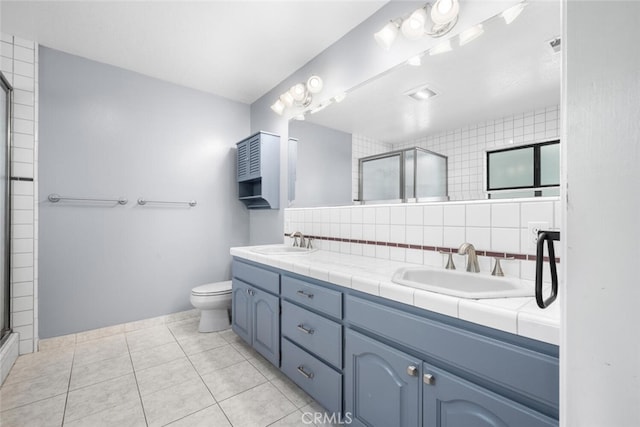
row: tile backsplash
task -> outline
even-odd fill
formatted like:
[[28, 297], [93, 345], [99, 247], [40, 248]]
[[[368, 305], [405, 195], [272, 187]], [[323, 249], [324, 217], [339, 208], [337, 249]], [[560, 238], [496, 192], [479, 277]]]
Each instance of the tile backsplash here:
[[[464, 242], [471, 242], [478, 252], [481, 271], [491, 271], [494, 257], [507, 257], [515, 259], [501, 261], [505, 275], [531, 280], [535, 279], [535, 248], [530, 243], [528, 227], [529, 222], [547, 222], [550, 229], [560, 229], [560, 202], [556, 196], [534, 199], [488, 200], [435, 203], [306, 208], [285, 209], [284, 228], [287, 234], [297, 231], [312, 237], [314, 247], [329, 251], [438, 267], [444, 266], [447, 256], [439, 252], [454, 252], [453, 258], [458, 270], [465, 268], [465, 257], [457, 254], [457, 248]], [[560, 246], [556, 245], [556, 257], [561, 259]], [[291, 244], [291, 238], [284, 236], [284, 244]]]

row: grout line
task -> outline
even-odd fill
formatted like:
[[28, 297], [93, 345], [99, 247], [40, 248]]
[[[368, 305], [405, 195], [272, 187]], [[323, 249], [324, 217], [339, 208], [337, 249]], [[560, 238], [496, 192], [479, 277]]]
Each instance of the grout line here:
[[140, 403], [146, 426], [148, 427], [149, 425], [146, 412], [144, 408], [144, 403], [142, 399], [140, 390], [137, 377], [136, 372], [131, 355], [131, 351], [130, 350], [128, 341], [125, 335], [125, 341], [132, 368], [132, 371], [136, 385], [136, 388], [138, 392], [138, 396], [140, 400]]
[[63, 410], [63, 414], [62, 418], [61, 427], [64, 426], [65, 416], [66, 418], [66, 413], [69, 397], [70, 390], [71, 380], [73, 373], [73, 369], [75, 357], [75, 345], [74, 345], [70, 371], [69, 378], [66, 395], [65, 398], [65, 402]]

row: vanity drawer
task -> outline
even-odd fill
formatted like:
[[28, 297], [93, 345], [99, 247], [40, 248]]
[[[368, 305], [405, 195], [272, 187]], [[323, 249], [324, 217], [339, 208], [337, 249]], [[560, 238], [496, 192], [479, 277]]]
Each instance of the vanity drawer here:
[[415, 349], [431, 358], [448, 364], [466, 372], [535, 400], [557, 410], [559, 406], [559, 369], [557, 357], [494, 338], [485, 336], [361, 298], [346, 295], [345, 302], [345, 319], [351, 324], [396, 343]]
[[233, 277], [237, 278], [247, 283], [272, 293], [278, 295], [280, 291], [280, 274], [258, 267], [235, 260], [234, 259], [232, 266]]
[[338, 319], [342, 319], [342, 293], [340, 292], [318, 286], [305, 281], [285, 276], [282, 276], [282, 296], [290, 300], [318, 311], [325, 313]]
[[281, 305], [282, 309], [281, 326], [282, 335], [314, 354], [340, 369], [342, 364], [342, 325], [283, 300]]
[[283, 337], [281, 345], [282, 356], [281, 369], [287, 376], [323, 406], [327, 411], [336, 413], [342, 411], [342, 375], [308, 353], [295, 345]]

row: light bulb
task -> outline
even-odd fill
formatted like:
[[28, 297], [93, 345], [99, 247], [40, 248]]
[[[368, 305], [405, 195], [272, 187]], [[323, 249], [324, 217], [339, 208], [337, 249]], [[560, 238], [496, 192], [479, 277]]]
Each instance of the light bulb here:
[[500, 16], [505, 20], [506, 24], [509, 24], [513, 22], [520, 14], [524, 9], [526, 5], [527, 4], [523, 2], [509, 8], [502, 12]]
[[321, 78], [319, 76], [313, 75], [308, 79], [307, 84], [307, 88], [310, 92], [314, 94], [318, 93], [322, 90], [323, 86], [323, 82]]
[[386, 50], [390, 50], [389, 49], [396, 39], [398, 34], [398, 25], [394, 22], [389, 22], [378, 32], [374, 34], [375, 39], [380, 46]]
[[424, 35], [424, 29], [427, 18], [426, 12], [424, 8], [421, 8], [414, 11], [402, 24], [401, 29], [403, 34], [407, 39], [412, 40], [416, 40], [420, 38]]
[[437, 25], [442, 25], [447, 24], [453, 21], [457, 18], [459, 11], [459, 4], [458, 0], [437, 0], [433, 6], [431, 10], [431, 20]]
[[270, 108], [276, 113], [279, 115], [282, 115], [284, 111], [285, 107], [285, 105], [279, 98]]
[[290, 107], [293, 105], [294, 101], [293, 97], [288, 91], [284, 93], [279, 97], [279, 100], [283, 102], [283, 103], [286, 107]]
[[306, 96], [306, 89], [304, 84], [300, 83], [297, 84], [290, 88], [289, 93], [295, 101], [300, 102], [304, 101], [304, 100]]

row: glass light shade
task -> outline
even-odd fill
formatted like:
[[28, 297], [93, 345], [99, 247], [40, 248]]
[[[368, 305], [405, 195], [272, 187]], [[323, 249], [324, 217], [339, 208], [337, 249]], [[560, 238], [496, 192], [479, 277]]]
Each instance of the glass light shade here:
[[276, 113], [279, 115], [282, 115], [284, 111], [285, 107], [285, 105], [279, 98], [270, 108]]
[[322, 90], [323, 86], [323, 82], [321, 78], [319, 76], [313, 75], [308, 79], [307, 84], [307, 89], [313, 94], [319, 93]]
[[279, 97], [279, 100], [283, 102], [283, 103], [286, 107], [290, 107], [293, 105], [294, 101], [293, 97], [288, 91], [284, 93]]
[[509, 24], [513, 22], [520, 14], [524, 9], [526, 5], [526, 3], [520, 3], [516, 5], [509, 8], [502, 12], [500, 16], [505, 20], [506, 24]]
[[437, 0], [433, 6], [431, 10], [431, 20], [437, 25], [441, 25], [446, 24], [456, 19], [458, 15], [459, 11], [459, 4], [458, 0]]
[[300, 83], [298, 83], [290, 88], [289, 93], [295, 101], [300, 102], [304, 101], [306, 97], [306, 88], [304, 84]]
[[482, 24], [479, 24], [466, 30], [459, 35], [459, 41], [460, 47], [474, 40], [484, 33], [484, 30]]
[[407, 39], [412, 40], [416, 40], [420, 38], [424, 35], [425, 28], [425, 24], [427, 19], [427, 14], [423, 7], [414, 11], [410, 16], [410, 17], [403, 21], [401, 28], [402, 33]]
[[386, 50], [390, 50], [389, 49], [396, 39], [398, 34], [398, 25], [393, 22], [389, 22], [378, 32], [373, 35], [379, 45]]
[[429, 50], [429, 55], [433, 56], [434, 55], [451, 51], [452, 49], [451, 43], [449, 39], [447, 39], [435, 46]]

